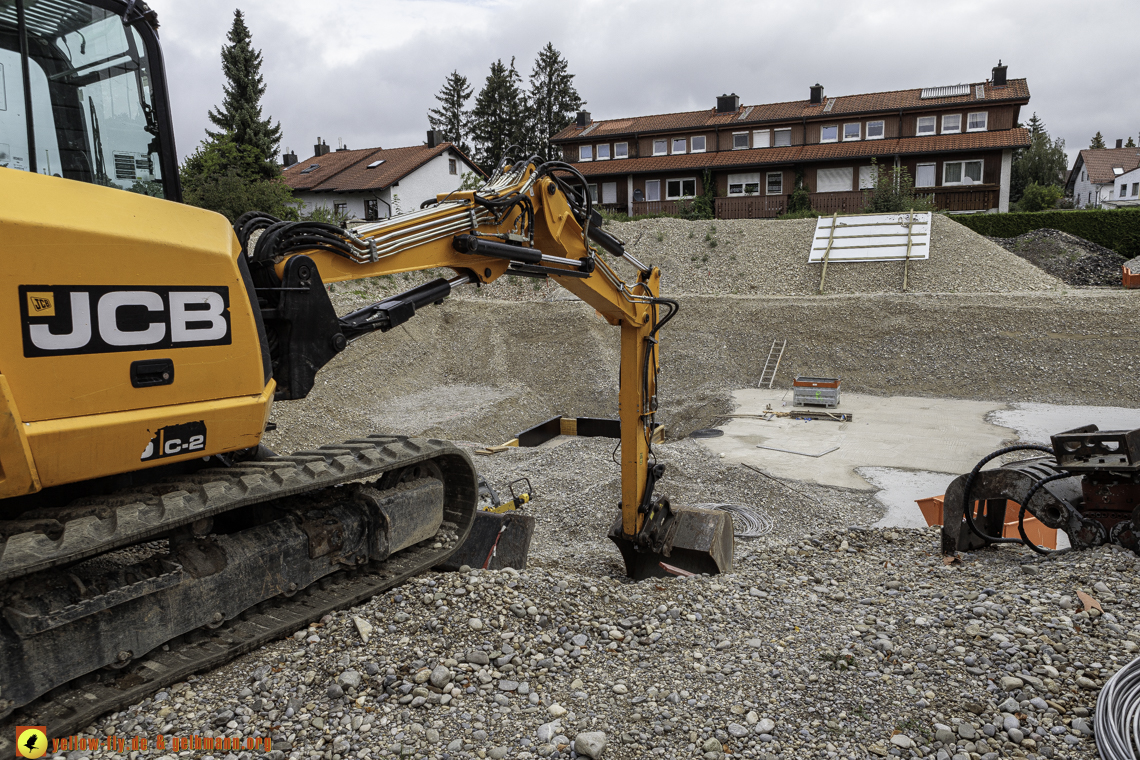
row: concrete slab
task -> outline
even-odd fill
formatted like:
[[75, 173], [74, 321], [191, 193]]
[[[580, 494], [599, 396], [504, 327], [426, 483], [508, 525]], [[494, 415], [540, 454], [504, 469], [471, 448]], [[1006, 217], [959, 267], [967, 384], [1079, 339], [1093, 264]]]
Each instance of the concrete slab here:
[[[772, 421], [736, 417], [723, 426], [724, 437], [701, 440], [704, 445], [727, 460], [749, 464], [773, 476], [861, 490], [876, 490], [876, 486], [857, 474], [856, 467], [882, 467], [938, 473], [967, 473], [981, 458], [1001, 446], [1002, 441], [1017, 437], [1013, 430], [987, 421], [988, 414], [1009, 408], [1006, 403], [907, 397], [880, 397], [843, 392], [840, 407], [828, 411], [853, 413], [854, 422], [804, 421], [779, 418]], [[774, 411], [792, 411], [789, 392], [784, 390], [746, 389], [733, 392], [737, 414], [761, 415], [769, 403]], [[818, 458], [756, 448], [760, 444], [816, 454], [838, 444], [839, 449]], [[785, 396], [789, 406], [781, 406]]]

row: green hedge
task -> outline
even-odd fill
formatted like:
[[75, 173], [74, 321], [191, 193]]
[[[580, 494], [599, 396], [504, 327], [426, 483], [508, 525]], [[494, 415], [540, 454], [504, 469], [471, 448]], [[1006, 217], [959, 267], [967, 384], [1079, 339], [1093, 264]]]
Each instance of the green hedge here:
[[959, 215], [949, 215], [956, 221], [980, 234], [992, 237], [1011, 238], [1038, 229], [1053, 229], [1060, 230], [1111, 249], [1129, 258], [1140, 255], [1140, 209], [1125, 209], [1109, 210], [1096, 209], [1092, 210], [1057, 210], [1038, 212]]

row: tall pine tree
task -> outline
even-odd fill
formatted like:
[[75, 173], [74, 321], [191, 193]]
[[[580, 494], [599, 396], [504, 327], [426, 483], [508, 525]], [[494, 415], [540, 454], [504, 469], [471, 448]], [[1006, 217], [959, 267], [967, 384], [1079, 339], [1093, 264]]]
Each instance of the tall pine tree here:
[[1029, 148], [1016, 150], [1012, 164], [1010, 197], [1012, 201], [1018, 201], [1032, 183], [1045, 187], [1060, 185], [1068, 167], [1063, 138], [1052, 140], [1048, 133], [1044, 122], [1034, 112], [1029, 122], [1031, 144]]
[[510, 149], [517, 157], [525, 151], [528, 131], [527, 124], [527, 105], [525, 97], [520, 87], [521, 81], [512, 57], [509, 69], [500, 59], [491, 65], [489, 74], [476, 99], [472, 112], [471, 134], [476, 150], [476, 160], [485, 171], [491, 172], [512, 144], [520, 147]]
[[577, 92], [573, 83], [574, 75], [569, 73], [567, 60], [548, 42], [539, 53], [529, 80], [530, 126], [528, 152], [537, 153], [552, 159], [561, 158], [561, 151], [550, 146], [549, 139], [568, 125], [573, 120], [575, 112], [583, 107], [584, 102]]
[[276, 154], [281, 138], [281, 123], [273, 124], [271, 118], [262, 119], [261, 99], [266, 89], [261, 72], [262, 54], [251, 46], [251, 35], [245, 24], [243, 13], [239, 9], [234, 11], [234, 20], [228, 35], [229, 44], [222, 46], [223, 72], [226, 78], [222, 108], [209, 110], [208, 118], [221, 131], [206, 133], [216, 141], [227, 138], [240, 147], [249, 147], [262, 162], [260, 169], [264, 176], [271, 177], [278, 173]]
[[443, 131], [444, 138], [457, 146], [467, 155], [472, 155], [468, 141], [470, 134], [471, 115], [466, 106], [467, 101], [471, 98], [473, 91], [466, 78], [454, 70], [448, 76], [439, 92], [435, 97], [440, 104], [440, 108], [428, 109], [428, 120], [432, 129]]
[[1092, 149], [1102, 149], [1107, 148], [1100, 130], [1095, 135], [1091, 140], [1089, 148]]

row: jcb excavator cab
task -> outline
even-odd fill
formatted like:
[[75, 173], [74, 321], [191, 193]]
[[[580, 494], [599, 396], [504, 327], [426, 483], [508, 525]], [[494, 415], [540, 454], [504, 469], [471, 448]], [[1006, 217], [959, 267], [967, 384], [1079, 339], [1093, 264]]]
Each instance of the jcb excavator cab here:
[[0, 0], [0, 167], [77, 180], [173, 200], [181, 200], [162, 59], [152, 10], [133, 0]]

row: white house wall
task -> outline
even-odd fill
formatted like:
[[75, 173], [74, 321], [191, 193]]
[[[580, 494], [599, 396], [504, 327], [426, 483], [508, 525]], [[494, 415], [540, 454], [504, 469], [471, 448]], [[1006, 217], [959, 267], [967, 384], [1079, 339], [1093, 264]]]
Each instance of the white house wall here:
[[1074, 192], [1073, 196], [1076, 208], [1098, 207], [1108, 198], [1111, 185], [1097, 185], [1087, 179], [1087, 170], [1082, 162], [1079, 172], [1074, 181]]

